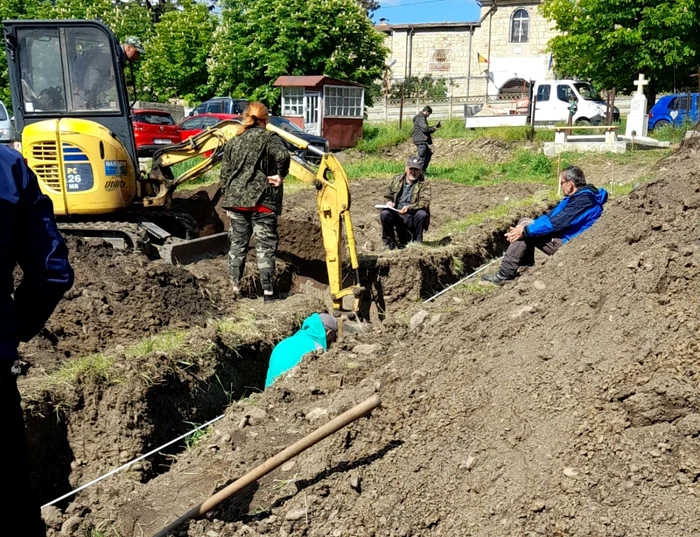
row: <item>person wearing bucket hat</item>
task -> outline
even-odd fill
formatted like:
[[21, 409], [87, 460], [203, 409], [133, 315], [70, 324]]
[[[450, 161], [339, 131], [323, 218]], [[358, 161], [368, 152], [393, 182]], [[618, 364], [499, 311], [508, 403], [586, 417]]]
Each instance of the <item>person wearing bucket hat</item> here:
[[385, 249], [394, 250], [397, 246], [402, 249], [409, 241], [422, 242], [424, 233], [428, 228], [430, 217], [430, 206], [431, 190], [430, 183], [423, 174], [423, 160], [418, 156], [412, 156], [407, 159], [404, 173], [393, 178], [385, 195], [385, 204], [387, 208], [381, 209], [380, 218], [382, 229], [382, 238]]
[[326, 313], [314, 313], [305, 320], [300, 330], [293, 335], [283, 340], [276, 345], [270, 357], [265, 386], [266, 388], [272, 385], [278, 378], [298, 365], [306, 355], [318, 351], [325, 352], [336, 339], [337, 335], [337, 322], [334, 317]]

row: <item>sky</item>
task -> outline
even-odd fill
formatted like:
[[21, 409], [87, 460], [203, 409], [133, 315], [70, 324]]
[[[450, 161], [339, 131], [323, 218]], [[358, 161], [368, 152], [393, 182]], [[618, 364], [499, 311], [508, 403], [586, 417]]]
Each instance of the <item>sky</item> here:
[[432, 22], [467, 22], [479, 20], [480, 9], [475, 0], [380, 0], [381, 7], [374, 14], [372, 18], [377, 25], [382, 17], [388, 19], [387, 24], [419, 23]]

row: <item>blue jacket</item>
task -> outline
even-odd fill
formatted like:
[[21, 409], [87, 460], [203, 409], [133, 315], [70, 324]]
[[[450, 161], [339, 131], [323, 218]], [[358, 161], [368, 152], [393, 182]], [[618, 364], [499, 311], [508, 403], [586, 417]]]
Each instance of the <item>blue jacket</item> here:
[[[50, 199], [41, 193], [36, 176], [28, 167], [20, 154], [4, 146], [0, 146], [0, 237], [0, 367], [10, 366], [17, 357], [17, 348], [20, 341], [28, 341], [39, 332], [64, 294], [73, 284], [74, 275], [68, 260], [67, 248], [57, 228]], [[18, 287], [14, 288], [13, 271], [18, 263], [24, 275]]]
[[265, 387], [269, 387], [277, 378], [298, 365], [306, 354], [319, 350], [327, 350], [326, 330], [319, 314], [314, 313], [304, 321], [302, 328], [293, 335], [279, 342], [273, 350], [270, 358]]
[[589, 228], [596, 222], [603, 212], [603, 205], [607, 202], [608, 194], [605, 189], [598, 189], [592, 185], [587, 185], [577, 190], [573, 195], [564, 198], [556, 207], [527, 226], [524, 231], [524, 237], [550, 235], [559, 238], [565, 243]]

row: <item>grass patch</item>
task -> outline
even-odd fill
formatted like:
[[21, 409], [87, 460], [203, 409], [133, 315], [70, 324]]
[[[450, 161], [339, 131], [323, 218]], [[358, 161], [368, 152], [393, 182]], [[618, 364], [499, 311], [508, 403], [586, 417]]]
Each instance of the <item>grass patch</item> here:
[[478, 280], [471, 280], [473, 281], [468, 281], [456, 287], [456, 290], [459, 292], [479, 296], [489, 294], [498, 289], [498, 286], [480, 283]]
[[436, 234], [440, 236], [457, 233], [462, 233], [471, 227], [479, 225], [490, 220], [508, 220], [512, 219], [514, 214], [524, 209], [538, 206], [548, 201], [556, 200], [556, 190], [549, 189], [540, 191], [529, 197], [522, 199], [514, 200], [510, 200], [505, 203], [494, 206], [484, 211], [473, 213], [461, 220], [449, 222], [442, 227]]
[[356, 146], [357, 150], [367, 153], [375, 153], [386, 147], [393, 147], [410, 139], [412, 131], [412, 124], [409, 122], [403, 122], [401, 130], [397, 122], [393, 123], [377, 124], [363, 123], [363, 138], [359, 140]]
[[169, 354], [179, 351], [184, 347], [188, 332], [184, 330], [173, 330], [164, 332], [147, 338], [142, 340], [134, 346], [128, 348], [125, 353], [128, 358], [134, 358], [143, 357], [155, 352], [161, 352]]
[[[211, 430], [211, 426], [196, 431], [184, 439], [185, 446], [188, 451], [195, 447]], [[184, 422], [194, 428], [202, 425], [190, 422]]]
[[[215, 168], [200, 176], [178, 186], [177, 190], [191, 190], [212, 184], [219, 181], [219, 171]], [[177, 177], [199, 164], [204, 160], [202, 157], [196, 157], [176, 164], [171, 167], [174, 177]]]
[[49, 375], [50, 384], [59, 385], [66, 385], [72, 387], [79, 381], [96, 382], [109, 385], [117, 383], [119, 379], [113, 368], [115, 361], [114, 357], [100, 353], [66, 361], [59, 369]]

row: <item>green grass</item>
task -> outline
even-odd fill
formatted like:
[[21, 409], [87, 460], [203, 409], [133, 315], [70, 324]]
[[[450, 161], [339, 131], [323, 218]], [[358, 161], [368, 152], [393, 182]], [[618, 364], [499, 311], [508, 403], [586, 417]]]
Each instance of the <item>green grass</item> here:
[[128, 348], [125, 353], [128, 358], [142, 357], [155, 352], [161, 352], [170, 354], [180, 350], [184, 347], [188, 332], [184, 330], [171, 330], [144, 339], [133, 346]]
[[[429, 178], [436, 180], [445, 180], [470, 186], [487, 185], [497, 184], [505, 181], [514, 182], [526, 182], [555, 183], [556, 167], [556, 160], [526, 149], [522, 149], [515, 152], [509, 161], [498, 163], [487, 163], [475, 156], [445, 164], [431, 164]], [[345, 165], [345, 170], [350, 178], [373, 178], [386, 179], [403, 172], [403, 163], [376, 157], [368, 157], [359, 161]], [[573, 163], [575, 156], [571, 154], [563, 154], [561, 164], [562, 168]]]
[[363, 128], [363, 138], [357, 144], [356, 149], [366, 153], [374, 153], [386, 147], [393, 147], [411, 138], [412, 126], [410, 122], [403, 122], [402, 128], [399, 129], [398, 123], [376, 124], [368, 123], [364, 123]]
[[461, 284], [456, 287], [456, 291], [469, 294], [478, 296], [485, 295], [491, 293], [497, 289], [498, 287], [494, 285], [490, 285], [484, 284], [478, 281], [479, 280], [469, 280]]
[[524, 209], [537, 206], [549, 201], [555, 200], [557, 196], [556, 190], [552, 189], [540, 191], [529, 197], [515, 200], [510, 200], [502, 204], [496, 205], [480, 212], [469, 214], [466, 218], [449, 222], [442, 227], [436, 234], [440, 236], [457, 233], [462, 233], [471, 227], [479, 225], [490, 220], [499, 220], [512, 219], [514, 214]]
[[[198, 430], [185, 438], [185, 446], [188, 451], [197, 445], [211, 430], [211, 426], [206, 428]], [[184, 422], [194, 428], [202, 425], [190, 422]]]
[[50, 383], [57, 385], [65, 385], [73, 387], [79, 380], [91, 382], [97, 382], [108, 385], [117, 383], [119, 379], [115, 373], [113, 368], [115, 361], [114, 357], [99, 353], [67, 361], [58, 369], [49, 376]]

